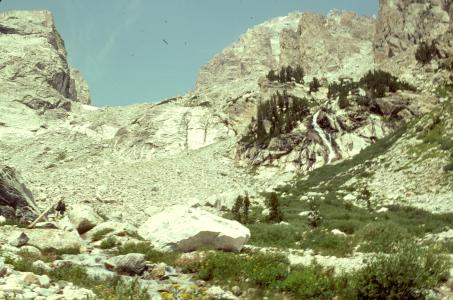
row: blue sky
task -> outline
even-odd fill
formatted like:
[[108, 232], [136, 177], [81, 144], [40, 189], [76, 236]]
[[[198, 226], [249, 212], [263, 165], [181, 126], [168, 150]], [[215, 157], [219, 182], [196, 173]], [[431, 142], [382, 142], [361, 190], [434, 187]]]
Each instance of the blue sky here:
[[65, 42], [71, 64], [80, 70], [90, 86], [93, 104], [100, 106], [126, 105], [126, 104], [158, 101], [172, 96], [181, 95], [193, 88], [200, 67], [216, 54], [236, 40], [249, 28], [273, 17], [286, 15], [292, 11], [309, 11], [325, 14], [332, 9], [351, 10], [363, 15], [378, 14], [378, 0], [191, 0], [3, 0], [0, 4], [0, 11], [18, 9], [47, 9], [54, 13], [57, 27]]

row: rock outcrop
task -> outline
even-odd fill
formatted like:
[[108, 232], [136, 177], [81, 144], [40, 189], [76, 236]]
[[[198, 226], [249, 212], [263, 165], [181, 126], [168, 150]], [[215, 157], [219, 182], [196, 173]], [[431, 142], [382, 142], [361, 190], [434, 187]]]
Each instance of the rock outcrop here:
[[59, 108], [70, 110], [71, 102], [79, 100], [84, 103], [89, 103], [88, 90], [77, 72], [72, 72], [75, 78], [71, 78], [71, 71], [67, 61], [67, 55], [63, 40], [56, 29], [52, 14], [48, 11], [9, 11], [0, 13], [0, 102], [7, 102], [17, 101], [37, 110]]
[[415, 63], [415, 48], [422, 42], [426, 42], [437, 41], [441, 56], [447, 56], [453, 52], [453, 46], [452, 42], [453, 32], [453, 6], [451, 1], [435, 0], [416, 1], [412, 0], [380, 0], [380, 8], [376, 28], [376, 32], [374, 40], [374, 51], [376, 62], [379, 64], [389, 59], [394, 62], [398, 61], [398, 65], [401, 69], [401, 63]]
[[198, 77], [195, 93], [207, 95], [210, 100], [219, 100], [218, 105], [223, 105], [226, 98], [236, 98], [248, 91], [257, 90], [258, 79], [267, 74], [270, 69], [277, 69], [282, 66], [293, 65], [302, 65], [310, 76], [336, 78], [343, 76], [356, 78], [373, 67], [373, 37], [375, 29], [373, 19], [359, 16], [355, 13], [335, 11], [326, 16], [310, 13], [292, 13], [287, 16], [273, 19], [250, 29], [235, 43], [217, 55], [202, 68]]
[[29, 189], [25, 185], [19, 174], [14, 170], [16, 169], [0, 164], [0, 215], [11, 221], [30, 222], [34, 220], [39, 212], [32, 195]]
[[199, 209], [182, 206], [173, 206], [149, 218], [143, 225], [139, 227], [138, 233], [145, 239], [150, 241], [157, 249], [165, 251], [178, 251], [187, 252], [196, 250], [202, 248], [211, 248], [229, 251], [240, 251], [250, 237], [250, 233], [249, 229], [237, 222], [225, 219]]
[[70, 98], [75, 100], [83, 104], [87, 104], [87, 105], [91, 104], [91, 97], [88, 85], [84, 78], [82, 76], [81, 72], [78, 70], [72, 67], [70, 67], [70, 79], [71, 77], [70, 86]]
[[88, 231], [93, 228], [97, 225], [103, 222], [102, 218], [97, 214], [91, 206], [87, 205], [79, 204], [81, 205], [74, 205], [68, 214], [69, 219], [74, 226], [80, 234], [86, 233]]

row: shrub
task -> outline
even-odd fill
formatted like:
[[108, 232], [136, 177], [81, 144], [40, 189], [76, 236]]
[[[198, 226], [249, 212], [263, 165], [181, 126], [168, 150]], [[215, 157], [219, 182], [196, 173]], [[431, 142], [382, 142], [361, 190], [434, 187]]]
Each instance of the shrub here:
[[432, 249], [422, 249], [417, 245], [411, 243], [407, 244], [400, 244], [397, 253], [390, 255], [379, 254], [368, 262], [365, 267], [356, 273], [354, 284], [358, 299], [425, 299], [427, 290], [436, 286], [440, 281], [444, 279], [449, 269], [449, 261], [447, 257], [438, 254]]
[[234, 253], [214, 252], [210, 252], [202, 262], [198, 274], [199, 278], [206, 280], [212, 280], [216, 282], [242, 282], [246, 277], [252, 283], [261, 287], [276, 287], [279, 281], [285, 279], [289, 272], [289, 263], [287, 258], [283, 255], [258, 253], [250, 256], [242, 256]]
[[92, 236], [92, 240], [94, 241], [98, 241], [103, 239], [106, 235], [114, 231], [114, 230], [110, 228], [106, 228], [97, 232]]
[[244, 272], [249, 279], [255, 284], [261, 287], [273, 287], [277, 286], [277, 283], [284, 279], [288, 276], [289, 272], [289, 262], [287, 258], [283, 255], [271, 254], [265, 254], [259, 253], [253, 255], [249, 257]]
[[100, 248], [103, 249], [110, 249], [116, 246], [116, 241], [115, 237], [111, 236], [101, 241]]
[[436, 47], [434, 41], [429, 44], [425, 42], [420, 43], [416, 50], [415, 57], [417, 61], [423, 64], [426, 64], [430, 62], [438, 53], [437, 47]]
[[200, 269], [198, 273], [198, 277], [203, 280], [212, 280], [216, 281], [221, 280], [228, 280], [235, 277], [239, 281], [241, 277], [241, 269], [245, 264], [244, 259], [238, 255], [230, 253], [218, 252], [213, 253], [209, 253], [200, 265]]
[[318, 79], [315, 76], [312, 81], [311, 83], [310, 81], [309, 88], [309, 93], [316, 92], [318, 92], [320, 87], [321, 87], [321, 86]]
[[295, 295], [299, 299], [333, 299], [335, 295], [336, 281], [335, 281], [333, 269], [323, 269], [323, 267], [316, 263], [309, 266], [301, 266], [294, 268], [286, 279], [282, 282], [282, 289], [290, 292]]
[[153, 263], [157, 263], [164, 262], [168, 264], [173, 264], [179, 255], [176, 253], [164, 253], [154, 249], [152, 245], [148, 242], [142, 242], [138, 243], [127, 243], [118, 248], [119, 255], [124, 255], [130, 253], [141, 253], [145, 255], [147, 261]]

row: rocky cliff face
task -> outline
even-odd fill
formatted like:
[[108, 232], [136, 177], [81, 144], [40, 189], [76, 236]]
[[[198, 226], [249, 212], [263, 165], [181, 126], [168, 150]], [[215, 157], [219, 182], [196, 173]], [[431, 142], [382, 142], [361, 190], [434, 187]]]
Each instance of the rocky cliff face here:
[[[433, 82], [441, 82], [449, 75], [439, 68], [439, 62], [453, 56], [453, 6], [450, 0], [427, 0], [423, 1], [407, 0], [381, 0], [379, 15], [377, 22], [373, 48], [376, 65], [380, 68], [385, 69], [395, 74], [400, 75], [426, 89], [430, 89]], [[415, 60], [416, 49], [424, 42], [429, 44], [434, 43], [438, 51], [436, 59], [430, 64], [423, 66]]]
[[453, 6], [451, 1], [437, 0], [418, 1], [410, 0], [380, 0], [380, 6], [379, 17], [377, 22], [374, 43], [375, 58], [377, 63], [381, 63], [388, 59], [404, 58], [415, 63], [415, 56], [408, 54], [413, 54], [418, 44], [435, 40], [439, 43], [439, 48], [442, 57], [446, 57], [452, 50], [452, 42], [453, 25], [452, 21], [453, 13]]
[[340, 76], [359, 77], [373, 66], [372, 49], [373, 34], [375, 29], [373, 19], [359, 16], [355, 13], [345, 12], [333, 12], [326, 16], [309, 13], [292, 13], [287, 16], [273, 19], [250, 29], [235, 43], [217, 55], [201, 69], [197, 82], [195, 93], [207, 95], [212, 102], [216, 100], [216, 105], [224, 105], [225, 99], [230, 97], [235, 98], [251, 90], [256, 90], [258, 81], [262, 77], [271, 69], [277, 69], [282, 66], [293, 65], [302, 65], [310, 76], [336, 78]]
[[0, 13], [0, 101], [14, 101], [22, 103], [33, 109], [41, 109], [62, 108], [66, 110], [70, 109], [71, 101], [89, 102], [88, 89], [82, 82], [77, 72], [73, 72], [73, 79], [67, 60], [67, 54], [64, 47], [64, 43], [56, 29], [53, 17], [49, 11], [10, 11]]

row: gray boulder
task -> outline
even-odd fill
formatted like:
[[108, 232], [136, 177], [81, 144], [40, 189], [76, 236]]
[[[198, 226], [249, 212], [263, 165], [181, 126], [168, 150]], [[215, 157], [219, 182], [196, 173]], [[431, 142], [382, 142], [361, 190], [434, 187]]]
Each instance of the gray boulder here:
[[86, 233], [97, 225], [103, 222], [103, 220], [94, 210], [91, 206], [87, 205], [79, 204], [81, 205], [76, 205], [71, 208], [68, 215], [69, 219], [74, 226], [80, 234]]
[[129, 253], [129, 254], [117, 256], [112, 258], [105, 263], [106, 267], [107, 268], [116, 272], [120, 274], [125, 274], [134, 275], [143, 273], [146, 267], [145, 255], [140, 253]]

